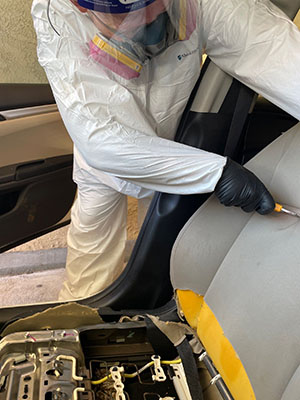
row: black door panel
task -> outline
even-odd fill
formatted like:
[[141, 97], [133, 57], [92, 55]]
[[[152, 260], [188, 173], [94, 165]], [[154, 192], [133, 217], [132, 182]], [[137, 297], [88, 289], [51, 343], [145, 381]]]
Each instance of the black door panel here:
[[73, 202], [76, 190], [76, 186], [72, 180], [72, 155], [54, 157], [43, 160], [37, 160], [30, 163], [8, 166], [0, 169], [0, 251], [4, 251], [18, 243], [24, 242], [33, 236], [37, 236], [59, 222], [68, 212]]

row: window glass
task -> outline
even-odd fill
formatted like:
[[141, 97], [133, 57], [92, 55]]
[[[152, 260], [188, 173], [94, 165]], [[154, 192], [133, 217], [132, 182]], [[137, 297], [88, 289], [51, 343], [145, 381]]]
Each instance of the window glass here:
[[32, 0], [16, 0], [10, 1], [4, 0], [0, 0], [0, 55], [0, 83], [47, 83], [47, 79], [43, 70], [38, 63], [36, 52], [36, 39], [30, 12]]

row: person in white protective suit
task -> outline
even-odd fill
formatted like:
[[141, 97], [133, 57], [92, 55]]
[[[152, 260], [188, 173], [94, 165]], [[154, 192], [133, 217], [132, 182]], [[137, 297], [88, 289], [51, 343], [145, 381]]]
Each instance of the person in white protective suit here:
[[76, 299], [92, 295], [110, 285], [122, 272], [126, 233], [127, 195], [140, 198], [154, 191], [182, 194], [206, 193], [214, 191], [224, 205], [240, 206], [246, 211], [256, 211], [265, 215], [274, 209], [274, 199], [256, 176], [229, 159], [172, 141], [181, 116], [200, 73], [201, 59], [204, 51], [221, 68], [297, 118], [300, 116], [300, 31], [276, 6], [267, 0], [80, 0], [33, 0], [32, 12], [38, 43], [38, 56], [40, 64], [44, 67], [65, 125], [74, 143], [74, 180], [78, 186], [78, 197], [72, 209], [72, 221], [68, 236], [67, 279], [60, 294], [60, 300]]

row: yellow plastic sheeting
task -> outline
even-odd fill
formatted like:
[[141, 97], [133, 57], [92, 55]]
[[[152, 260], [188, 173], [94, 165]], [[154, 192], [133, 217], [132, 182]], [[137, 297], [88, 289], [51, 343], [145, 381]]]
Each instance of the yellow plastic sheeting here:
[[198, 335], [207, 352], [218, 370], [235, 400], [252, 400], [256, 399], [254, 392], [249, 379], [241, 361], [230, 342], [225, 336], [223, 331], [213, 312], [205, 302], [203, 297], [191, 291], [176, 290], [180, 306], [188, 322], [193, 328], [197, 330]]

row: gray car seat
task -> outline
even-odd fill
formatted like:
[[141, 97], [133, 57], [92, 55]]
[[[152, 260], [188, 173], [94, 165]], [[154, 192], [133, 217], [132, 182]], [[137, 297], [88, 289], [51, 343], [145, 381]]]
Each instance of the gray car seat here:
[[[171, 277], [173, 286], [177, 291], [181, 307], [190, 325], [194, 327], [209, 354], [235, 399], [284, 400], [295, 400], [300, 398], [300, 219], [275, 212], [267, 216], [262, 216], [256, 213], [248, 214], [237, 208], [226, 208], [219, 204], [215, 197], [211, 197], [191, 218], [181, 232], [173, 248], [171, 263]], [[297, 124], [251, 160], [246, 166], [260, 177], [270, 190], [276, 200], [292, 210], [300, 211], [300, 124]]]

